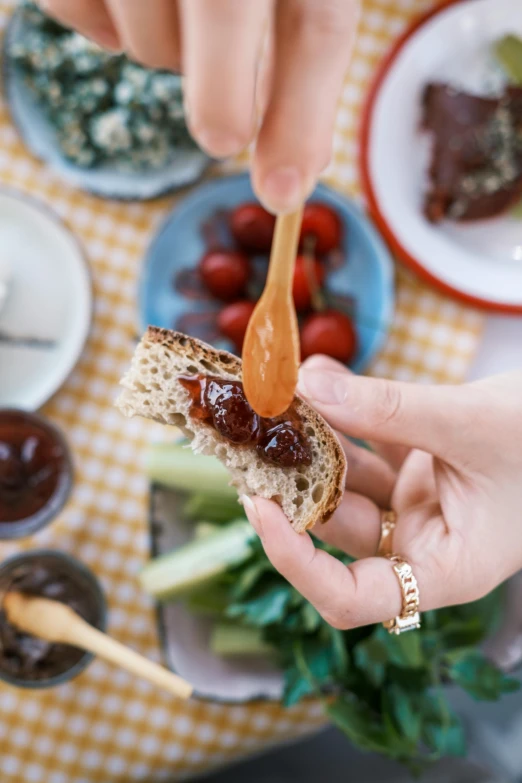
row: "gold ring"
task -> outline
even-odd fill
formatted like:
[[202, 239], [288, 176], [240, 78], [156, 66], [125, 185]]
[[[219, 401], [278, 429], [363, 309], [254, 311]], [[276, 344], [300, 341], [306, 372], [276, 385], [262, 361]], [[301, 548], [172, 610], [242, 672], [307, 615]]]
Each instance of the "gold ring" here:
[[392, 546], [393, 533], [396, 526], [397, 515], [395, 511], [391, 510], [385, 510], [381, 512], [381, 533], [377, 551], [377, 556], [383, 557], [391, 555], [393, 551]]
[[402, 557], [396, 554], [387, 556], [390, 561], [397, 576], [400, 584], [402, 595], [402, 605], [401, 614], [394, 618], [383, 623], [383, 626], [391, 633], [398, 635], [403, 632], [420, 628], [421, 624], [421, 620], [419, 610], [419, 591], [417, 582], [410, 564]]

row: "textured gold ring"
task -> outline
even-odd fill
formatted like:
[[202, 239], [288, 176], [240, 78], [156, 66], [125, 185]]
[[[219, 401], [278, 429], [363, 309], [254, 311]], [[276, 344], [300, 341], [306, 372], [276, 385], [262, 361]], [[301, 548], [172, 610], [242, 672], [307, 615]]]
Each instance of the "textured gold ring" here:
[[396, 525], [397, 516], [395, 511], [391, 510], [385, 510], [381, 512], [381, 532], [377, 552], [377, 556], [385, 557], [391, 555], [393, 551], [393, 535]]
[[402, 594], [402, 607], [401, 614], [394, 618], [383, 623], [383, 626], [391, 633], [398, 635], [403, 632], [420, 628], [421, 622], [419, 610], [419, 592], [418, 585], [411, 566], [403, 557], [394, 554], [387, 556], [391, 563], [399, 581]]

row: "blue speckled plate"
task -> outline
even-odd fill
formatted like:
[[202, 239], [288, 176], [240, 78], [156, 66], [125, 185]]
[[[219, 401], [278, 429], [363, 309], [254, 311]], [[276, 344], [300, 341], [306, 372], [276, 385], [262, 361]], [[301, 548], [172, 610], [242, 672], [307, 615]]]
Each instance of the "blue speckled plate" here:
[[200, 179], [210, 162], [210, 158], [200, 149], [180, 150], [168, 166], [158, 170], [135, 172], [127, 172], [108, 165], [87, 169], [74, 165], [63, 156], [53, 128], [16, 67], [12, 65], [8, 53], [10, 43], [24, 35], [26, 25], [20, 12], [15, 11], [9, 23], [3, 46], [3, 72], [4, 90], [9, 110], [19, 133], [30, 152], [51, 167], [54, 172], [69, 184], [100, 197], [122, 200], [148, 200], [189, 185]]
[[[241, 203], [255, 199], [247, 173], [214, 180], [199, 186], [176, 206], [166, 219], [147, 250], [139, 292], [139, 307], [141, 326], [153, 325], [165, 328], [178, 328], [189, 313], [192, 320], [195, 314], [208, 312], [209, 308], [219, 309], [219, 304], [186, 297], [177, 290], [175, 281], [195, 268], [208, 247], [202, 229], [217, 212], [232, 209]], [[370, 222], [353, 202], [325, 185], [319, 184], [310, 200], [327, 203], [337, 211], [343, 223], [343, 256], [327, 276], [327, 287], [335, 295], [337, 308], [349, 311], [354, 317], [359, 340], [359, 349], [351, 367], [356, 372], [362, 372], [383, 344], [393, 316], [394, 293], [392, 260], [383, 242]], [[211, 342], [218, 347], [231, 350], [232, 346], [227, 341], [216, 336]], [[223, 244], [233, 246], [232, 237], [225, 235], [221, 238]]]

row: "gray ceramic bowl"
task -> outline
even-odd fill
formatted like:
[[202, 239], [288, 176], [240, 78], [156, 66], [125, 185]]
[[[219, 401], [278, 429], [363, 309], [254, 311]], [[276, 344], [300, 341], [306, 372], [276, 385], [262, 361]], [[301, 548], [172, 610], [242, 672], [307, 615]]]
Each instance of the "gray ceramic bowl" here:
[[40, 530], [52, 521], [63, 508], [69, 497], [73, 483], [73, 466], [70, 451], [63, 434], [52, 424], [47, 420], [36, 414], [15, 409], [0, 409], [0, 427], [7, 417], [18, 419], [22, 423], [28, 423], [50, 435], [61, 447], [63, 451], [63, 470], [60, 476], [54, 493], [45, 505], [35, 513], [24, 519], [4, 522], [0, 522], [0, 540], [15, 539], [29, 536]]
[[[5, 560], [0, 566], [0, 597], [3, 582], [8, 579], [10, 574], [21, 566], [33, 563], [42, 563], [59, 571], [75, 581], [80, 587], [91, 595], [95, 609], [96, 620], [95, 627], [102, 631], [106, 630], [107, 616], [107, 606], [105, 596], [97, 577], [84, 565], [67, 553], [54, 550], [41, 549], [19, 554]], [[81, 673], [89, 664], [94, 657], [92, 653], [85, 652], [73, 665], [59, 674], [44, 679], [30, 680], [19, 678], [6, 671], [2, 670], [0, 661], [0, 679], [13, 686], [30, 689], [41, 689], [56, 686], [71, 680]]]

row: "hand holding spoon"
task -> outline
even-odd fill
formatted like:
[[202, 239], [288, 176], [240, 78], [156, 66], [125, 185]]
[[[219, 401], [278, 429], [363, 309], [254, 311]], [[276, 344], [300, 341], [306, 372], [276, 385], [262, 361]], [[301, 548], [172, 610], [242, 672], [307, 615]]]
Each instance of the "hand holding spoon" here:
[[249, 321], [242, 352], [244, 392], [250, 405], [259, 415], [269, 418], [283, 414], [292, 402], [297, 384], [300, 361], [299, 331], [292, 293], [293, 276], [302, 218], [302, 208], [295, 212], [278, 216], [276, 223], [266, 286]]
[[86, 650], [154, 684], [180, 698], [187, 699], [192, 695], [192, 686], [186, 681], [159, 665], [147, 659], [93, 627], [71, 609], [63, 603], [45, 598], [34, 597], [12, 591], [5, 595], [3, 604], [9, 622], [21, 630], [51, 642], [69, 644]]

